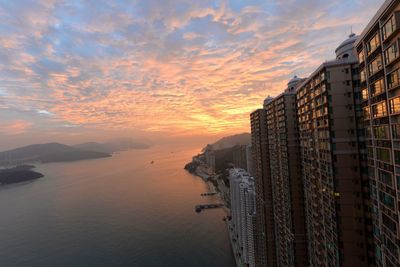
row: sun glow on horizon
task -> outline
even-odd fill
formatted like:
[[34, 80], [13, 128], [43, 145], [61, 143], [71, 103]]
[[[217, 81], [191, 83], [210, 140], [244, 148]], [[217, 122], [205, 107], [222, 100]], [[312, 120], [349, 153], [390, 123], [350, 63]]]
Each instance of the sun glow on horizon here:
[[108, 1], [82, 2], [49, 0], [45, 1], [0, 1], [0, 122], [0, 137], [37, 133], [42, 133], [44, 139], [61, 133], [74, 135], [105, 130], [125, 131], [179, 136], [228, 134], [249, 131], [249, 113], [262, 105], [263, 99], [268, 95], [277, 95], [284, 89], [288, 80], [295, 75], [304, 77], [326, 59], [334, 57], [332, 51], [345, 38], [351, 25], [355, 31], [361, 30], [382, 1], [370, 0], [362, 1], [313, 1], [309, 0], [293, 1], [247, 1], [209, 0], [197, 2], [186, 0], [168, 0], [136, 1], [132, 3], [112, 3]]

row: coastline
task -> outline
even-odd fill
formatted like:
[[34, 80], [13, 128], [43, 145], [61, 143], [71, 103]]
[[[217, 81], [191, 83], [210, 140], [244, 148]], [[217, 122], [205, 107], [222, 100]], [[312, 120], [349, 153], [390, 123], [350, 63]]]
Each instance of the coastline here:
[[[238, 249], [237, 250], [236, 244], [234, 240], [230, 225], [230, 221], [227, 219], [230, 214], [230, 210], [228, 207], [227, 198], [228, 189], [222, 181], [218, 180], [218, 175], [214, 174], [209, 174], [208, 171], [209, 168], [203, 164], [198, 162], [195, 163], [194, 160], [192, 162], [186, 165], [185, 169], [190, 173], [203, 179], [203, 181], [207, 184], [209, 192], [216, 192], [218, 196], [224, 205], [223, 209], [226, 215], [224, 220], [226, 228], [228, 233], [231, 251], [235, 260], [236, 267], [245, 267], [242, 263], [240, 258], [237, 253]], [[217, 187], [213, 182], [213, 181], [217, 183]]]

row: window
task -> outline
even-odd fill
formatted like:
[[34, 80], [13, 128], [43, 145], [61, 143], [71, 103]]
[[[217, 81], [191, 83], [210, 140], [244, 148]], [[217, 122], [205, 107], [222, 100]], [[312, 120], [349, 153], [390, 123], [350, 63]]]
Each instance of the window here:
[[364, 69], [360, 71], [360, 82], [362, 82], [366, 81], [366, 73], [365, 69]]
[[385, 64], [387, 65], [397, 58], [398, 58], [399, 55], [398, 46], [397, 42], [395, 42], [384, 52], [385, 56]]
[[392, 174], [388, 172], [386, 172], [382, 170], [378, 169], [378, 172], [379, 180], [383, 183], [390, 186], [393, 186], [393, 181]]
[[394, 150], [395, 163], [396, 165], [400, 165], [400, 151], [396, 150]]
[[400, 139], [400, 124], [394, 124], [392, 125], [393, 137], [395, 139]]
[[380, 125], [382, 126], [377, 126], [373, 128], [374, 138], [377, 139], [389, 139], [389, 129], [388, 125]]
[[388, 194], [384, 193], [386, 192], [379, 191], [379, 198], [382, 203], [384, 203], [384, 204], [392, 209], [396, 209], [395, 208], [394, 198]]
[[391, 157], [390, 150], [385, 148], [376, 148], [376, 154], [377, 160], [389, 163], [391, 163]]
[[363, 50], [359, 52], [358, 55], [358, 59], [360, 63], [364, 62], [364, 51]]
[[383, 66], [382, 65], [382, 60], [381, 55], [378, 55], [368, 66], [368, 71], [370, 76], [374, 74], [380, 70], [381, 70]]
[[368, 89], [367, 88], [363, 88], [361, 91], [362, 99], [363, 101], [368, 100]]
[[379, 79], [379, 80], [373, 83], [370, 87], [371, 97], [373, 97], [380, 94], [384, 92], [384, 86], [383, 79]]
[[370, 158], [374, 158], [373, 148], [372, 147], [368, 147], [367, 150], [367, 156]]
[[371, 127], [365, 127], [365, 137], [367, 138], [371, 138], [372, 137], [371, 132]]
[[364, 120], [367, 120], [371, 118], [370, 110], [369, 107], [364, 107], [363, 110], [363, 116]]
[[397, 186], [397, 190], [400, 190], [400, 176], [396, 175]]
[[383, 101], [373, 106], [372, 107], [372, 117], [375, 118], [383, 117], [388, 115], [387, 112], [387, 108], [386, 101]]
[[387, 76], [388, 88], [391, 89], [399, 85], [400, 84], [399, 77], [399, 69], [398, 69], [394, 71]]
[[400, 112], [400, 97], [395, 97], [397, 98], [390, 99], [389, 102], [390, 108], [390, 112], [391, 114], [395, 114]]
[[372, 39], [367, 43], [366, 47], [367, 51], [367, 55], [369, 56], [373, 51], [380, 46], [379, 36], [377, 32]]
[[395, 16], [392, 15], [392, 16], [384, 25], [382, 29], [382, 36], [383, 40], [387, 39], [396, 29], [396, 23]]
[[394, 233], [397, 234], [397, 226], [395, 222], [383, 213], [382, 214], [382, 223], [390, 230]]

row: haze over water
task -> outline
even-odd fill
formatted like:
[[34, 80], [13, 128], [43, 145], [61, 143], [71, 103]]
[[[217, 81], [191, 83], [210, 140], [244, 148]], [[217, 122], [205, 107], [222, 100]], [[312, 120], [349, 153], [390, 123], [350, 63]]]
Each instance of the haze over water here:
[[183, 167], [200, 149], [186, 148], [179, 149], [166, 146], [152, 148], [148, 150], [134, 150], [117, 154], [110, 158], [69, 163], [57, 163], [38, 165], [37, 170], [46, 176], [34, 182], [0, 187], [0, 210], [1, 214], [0, 227], [0, 266], [219, 266], [235, 266], [226, 228], [222, 219], [225, 213], [221, 210], [209, 210], [197, 215], [194, 211], [194, 204], [220, 201], [216, 198], [204, 198], [199, 195], [208, 190], [207, 186], [202, 180], [187, 173]]

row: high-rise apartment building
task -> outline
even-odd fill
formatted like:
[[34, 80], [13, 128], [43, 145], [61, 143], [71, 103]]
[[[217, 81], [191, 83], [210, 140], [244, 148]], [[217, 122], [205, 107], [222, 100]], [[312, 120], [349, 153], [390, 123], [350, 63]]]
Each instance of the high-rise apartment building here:
[[400, 266], [400, 231], [399, 227], [400, 221], [399, 215], [400, 199], [400, 62], [399, 58], [400, 22], [400, 0], [387, 0], [380, 9], [356, 41], [356, 48], [360, 65], [363, 116], [366, 135], [368, 173], [370, 180], [370, 188], [372, 204], [373, 230], [375, 246], [376, 265], [388, 267]]
[[362, 155], [362, 141], [359, 134], [359, 122], [361, 118], [361, 109], [357, 103], [359, 87], [358, 61], [353, 52], [354, 43], [357, 37], [353, 34], [336, 49], [336, 60], [323, 63], [309, 78], [300, 85], [297, 91], [297, 98], [302, 170], [302, 175], [304, 186], [308, 250], [310, 266], [368, 266], [371, 257], [368, 253], [368, 231], [370, 227], [367, 215], [367, 177], [364, 175], [360, 155]]
[[301, 167], [297, 113], [296, 98], [296, 85], [305, 80], [295, 77], [289, 82], [288, 87], [282, 94], [265, 104], [267, 116], [268, 140], [270, 156], [270, 165], [272, 185], [273, 191], [272, 192], [274, 212], [275, 232], [275, 243], [277, 259], [277, 266], [283, 267], [308, 266], [308, 259], [306, 243], [306, 232], [304, 210], [304, 188], [301, 173]]
[[234, 168], [229, 170], [229, 172], [231, 207], [231, 226], [235, 239], [234, 239], [237, 244], [235, 248], [239, 251], [235, 251], [240, 259], [241, 263], [245, 266], [254, 267], [255, 265], [253, 223], [253, 218], [255, 215], [255, 195], [254, 180], [244, 169]]
[[205, 150], [204, 155], [205, 155], [205, 159], [206, 163], [209, 168], [209, 172], [214, 173], [216, 170], [216, 164], [215, 151], [213, 150], [211, 145], [208, 145]]
[[237, 168], [240, 168], [246, 170], [250, 175], [252, 172], [252, 154], [251, 145], [238, 145], [232, 148], [232, 161], [233, 165]]
[[[256, 215], [254, 219], [254, 231], [255, 253], [255, 265], [261, 267], [272, 267], [276, 266], [275, 232], [274, 227], [273, 205], [272, 196], [272, 185], [269, 161], [268, 131], [267, 126], [266, 113], [266, 109], [259, 109], [250, 114], [251, 124], [251, 132], [252, 152], [253, 156], [252, 161], [253, 175], [255, 183], [256, 199]], [[267, 101], [266, 102], [272, 100], [272, 98]]]
[[237, 168], [240, 168], [245, 170], [248, 171], [247, 162], [248, 164], [247, 157], [247, 146], [245, 145], [238, 145], [234, 147], [233, 148], [232, 157], [232, 161], [233, 165]]

